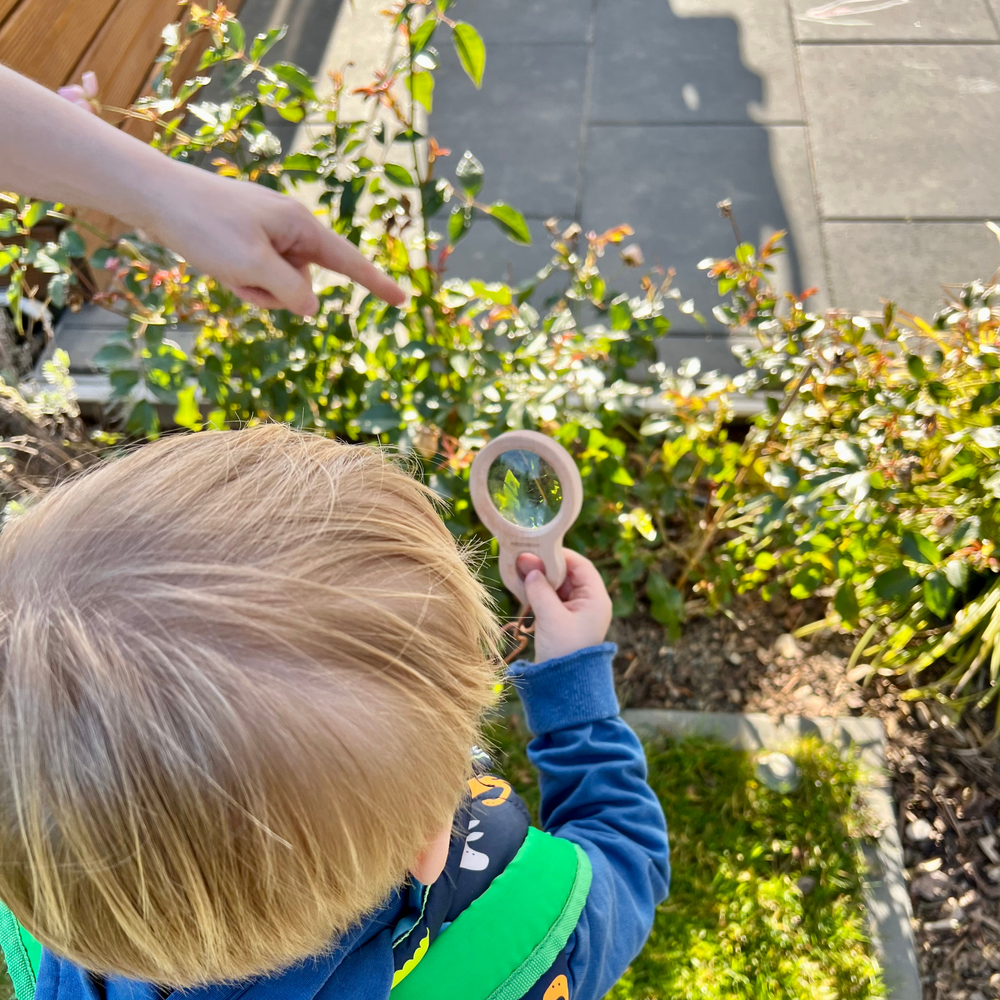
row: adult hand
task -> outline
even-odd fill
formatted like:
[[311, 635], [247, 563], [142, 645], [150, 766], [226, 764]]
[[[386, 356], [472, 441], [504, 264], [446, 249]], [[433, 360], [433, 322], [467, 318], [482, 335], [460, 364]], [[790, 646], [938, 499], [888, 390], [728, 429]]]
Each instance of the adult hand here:
[[285, 308], [303, 315], [314, 315], [319, 303], [312, 289], [308, 264], [315, 264], [353, 279], [390, 304], [402, 305], [407, 295], [394, 281], [363, 256], [355, 246], [320, 222], [305, 206], [293, 198], [250, 182], [231, 180], [191, 166], [165, 161], [180, 171], [152, 195], [144, 227], [159, 242], [172, 249], [198, 268], [232, 288], [241, 297], [266, 308]]
[[599, 572], [589, 560], [572, 550], [564, 549], [567, 571], [566, 580], [557, 593], [546, 579], [541, 558], [532, 554], [522, 554], [517, 561], [518, 570], [524, 577], [525, 590], [535, 618], [534, 641], [536, 663], [555, 658], [604, 642], [612, 615], [612, 603]]

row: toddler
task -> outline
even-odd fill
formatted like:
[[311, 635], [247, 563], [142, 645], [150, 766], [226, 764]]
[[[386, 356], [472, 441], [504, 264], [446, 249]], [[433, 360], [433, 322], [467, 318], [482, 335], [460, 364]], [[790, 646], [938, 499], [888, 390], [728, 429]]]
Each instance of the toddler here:
[[486, 597], [435, 510], [431, 493], [372, 448], [344, 445], [277, 426], [164, 438], [54, 491], [0, 534], [0, 896], [22, 928], [23, 950], [2, 935], [20, 1000], [33, 989], [38, 1000], [156, 1000], [176, 990], [196, 1000], [325, 1000], [442, 997], [448, 1000], [597, 1000], [611, 987], [643, 945], [669, 881], [668, 850], [662, 810], [647, 785], [642, 747], [618, 716], [606, 633], [611, 605], [595, 567], [567, 550], [568, 582], [557, 595], [530, 556], [520, 561], [536, 618], [536, 661], [509, 669], [534, 737], [528, 753], [539, 770], [543, 832], [529, 829], [526, 811], [506, 782], [490, 775], [474, 745], [496, 681], [498, 631]]

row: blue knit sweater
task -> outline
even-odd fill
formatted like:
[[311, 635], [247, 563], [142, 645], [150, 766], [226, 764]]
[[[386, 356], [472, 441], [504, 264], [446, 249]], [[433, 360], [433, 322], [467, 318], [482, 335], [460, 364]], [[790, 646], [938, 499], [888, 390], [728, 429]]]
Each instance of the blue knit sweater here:
[[[669, 880], [668, 844], [662, 809], [647, 784], [644, 754], [635, 736], [620, 719], [610, 667], [615, 647], [607, 643], [540, 664], [516, 663], [509, 672], [522, 700], [529, 729], [536, 735], [527, 750], [540, 775], [541, 821], [547, 832], [575, 841], [587, 852], [594, 872], [589, 898], [567, 948], [572, 1000], [598, 1000], [609, 990], [641, 948], [652, 926], [655, 907], [667, 895]], [[344, 936], [330, 952], [279, 972], [242, 983], [209, 985], [183, 991], [178, 1000], [387, 1000], [393, 973], [391, 930], [407, 912], [407, 893], [395, 892], [378, 911]], [[103, 982], [46, 950], [43, 954], [35, 1000], [161, 1000], [155, 985], [112, 977]]]

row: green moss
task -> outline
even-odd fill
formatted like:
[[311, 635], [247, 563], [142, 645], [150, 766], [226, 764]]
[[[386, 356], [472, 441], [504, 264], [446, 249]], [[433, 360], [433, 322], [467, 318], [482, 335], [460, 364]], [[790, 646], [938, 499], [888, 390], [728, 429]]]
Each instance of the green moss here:
[[[651, 785], [663, 804], [670, 831], [673, 877], [670, 898], [659, 907], [650, 940], [610, 995], [611, 1000], [712, 1000], [716, 998], [865, 1000], [882, 996], [879, 971], [866, 937], [862, 891], [863, 862], [858, 843], [866, 833], [857, 795], [864, 779], [856, 762], [843, 760], [836, 749], [810, 740], [792, 751], [803, 777], [798, 791], [787, 795], [771, 792], [755, 780], [752, 755], [709, 742], [660, 740], [647, 745]], [[504, 772], [537, 816], [537, 780], [526, 754], [527, 737], [521, 716], [515, 711], [503, 722], [490, 726], [487, 735]], [[805, 878], [816, 880], [805, 896], [796, 883]]]

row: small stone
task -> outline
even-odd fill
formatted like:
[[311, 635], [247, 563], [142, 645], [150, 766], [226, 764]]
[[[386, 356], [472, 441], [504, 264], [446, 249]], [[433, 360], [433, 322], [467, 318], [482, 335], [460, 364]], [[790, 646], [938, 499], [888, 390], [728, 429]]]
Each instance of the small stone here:
[[809, 683], [796, 689], [793, 694], [793, 698], [798, 701], [803, 701], [813, 695], [814, 691], [813, 687]]
[[726, 654], [726, 658], [729, 664], [733, 666], [738, 666], [742, 664], [743, 658], [740, 653], [733, 651]]
[[773, 645], [773, 649], [775, 654], [786, 659], [793, 660], [801, 659], [803, 653], [801, 648], [793, 635], [786, 633], [778, 636]]
[[923, 843], [929, 841], [932, 837], [934, 833], [934, 827], [925, 819], [919, 819], [910, 823], [906, 828], [906, 836], [911, 842], [918, 843]]
[[658, 655], [661, 659], [667, 657], [670, 651], [670, 647], [664, 645], [659, 648]]
[[756, 766], [756, 776], [765, 786], [773, 791], [784, 793], [792, 792], [799, 786], [800, 776], [797, 768], [793, 760], [784, 753], [772, 752], [758, 758]]
[[941, 857], [937, 856], [920, 862], [916, 867], [916, 869], [919, 873], [938, 871], [942, 866], [943, 861]]
[[803, 896], [807, 896], [815, 889], [817, 882], [815, 878], [811, 876], [803, 876], [797, 880], [796, 885]]
[[990, 880], [995, 883], [1000, 883], [1000, 865], [994, 865], [992, 866], [987, 866], [986, 873]]
[[969, 995], [968, 1000], [987, 1000], [986, 996], [982, 992], [977, 990], [970, 994]]
[[918, 897], [928, 902], [935, 902], [945, 900], [952, 896], [956, 887], [944, 872], [940, 871], [925, 873], [914, 880], [911, 886], [912, 893]]
[[981, 850], [994, 865], [1000, 864], [1000, 854], [997, 850], [997, 839], [995, 834], [991, 834], [985, 837], [980, 838], [978, 842]]
[[858, 710], [863, 709], [865, 705], [865, 701], [864, 697], [860, 692], [852, 691], [847, 696], [845, 700], [847, 707], [853, 710]]
[[773, 661], [773, 652], [760, 646], [756, 647], [756, 657], [761, 664], [766, 667], [770, 667]]
[[727, 691], [727, 695], [730, 702], [735, 705], [740, 705], [743, 700], [743, 693], [738, 689], [732, 688]]
[[827, 710], [828, 706], [826, 700], [822, 696], [816, 695], [812, 695], [803, 702], [803, 709], [806, 715], [813, 717], [822, 716]]
[[1000, 991], [1000, 972], [991, 974], [989, 983], [991, 988]]

